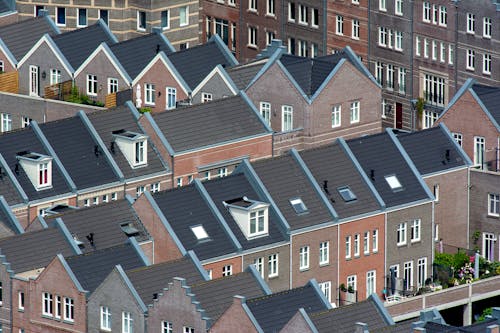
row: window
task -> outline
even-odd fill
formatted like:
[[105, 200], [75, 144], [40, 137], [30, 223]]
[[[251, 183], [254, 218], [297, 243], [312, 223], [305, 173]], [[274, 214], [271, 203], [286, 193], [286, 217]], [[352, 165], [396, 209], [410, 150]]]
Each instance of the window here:
[[102, 196], [102, 202], [105, 203], [109, 202], [109, 196], [110, 195], [106, 194]]
[[360, 118], [360, 103], [359, 101], [355, 101], [351, 103], [350, 110], [350, 121], [351, 123], [355, 123], [359, 122]]
[[343, 35], [343, 16], [339, 15], [336, 15], [336, 34], [341, 35]]
[[355, 234], [354, 237], [354, 256], [357, 257], [360, 255], [360, 236], [359, 234]]
[[460, 133], [452, 133], [453, 135], [454, 140], [456, 141], [458, 145], [462, 147], [462, 134]]
[[445, 27], [447, 26], [447, 8], [444, 6], [439, 6], [439, 25]]
[[475, 15], [471, 13], [467, 13], [467, 24], [466, 29], [467, 33], [475, 34]]
[[344, 187], [340, 187], [337, 189], [342, 198], [345, 202], [349, 202], [357, 200], [357, 196], [354, 193], [349, 186], [342, 186]]
[[439, 202], [440, 185], [439, 184], [435, 184], [433, 188], [433, 194], [435, 198], [436, 203], [437, 202]]
[[379, 27], [378, 30], [378, 45], [381, 46], [387, 46], [387, 29], [384, 27]]
[[389, 105], [390, 105], [387, 101], [387, 100], [383, 98], [381, 104], [381, 116], [384, 120], [387, 117], [386, 112], [386, 106]]
[[159, 192], [160, 190], [160, 182], [156, 182], [156, 183], [151, 184], [151, 192], [154, 193]]
[[329, 263], [329, 242], [327, 241], [320, 243], [319, 252], [319, 264], [321, 265], [325, 265]]
[[488, 215], [493, 216], [499, 216], [500, 212], [500, 194], [490, 193], [488, 195]]
[[294, 22], [296, 17], [295, 10], [295, 3], [291, 2], [289, 2], [288, 5], [288, 21]]
[[423, 93], [425, 102], [432, 105], [441, 106], [445, 106], [445, 93], [446, 85], [445, 79], [440, 77], [428, 74], [424, 74], [424, 80]]
[[359, 20], [355, 19], [353, 19], [352, 22], [352, 35], [351, 35], [353, 39], [359, 39], [360, 35], [360, 24]]
[[427, 278], [427, 258], [425, 257], [423, 258], [418, 259], [417, 264], [417, 284], [418, 288], [423, 288], [421, 287], [425, 286], [425, 282]]
[[394, 264], [396, 265], [391, 265], [389, 268], [390, 273], [391, 271], [391, 275], [393, 271], [395, 273], [393, 273], [395, 277], [399, 277], [400, 276], [399, 271], [399, 264]]
[[248, 46], [251, 47], [256, 48], [257, 46], [257, 29], [254, 27], [248, 27]]
[[438, 8], [434, 3], [432, 6], [432, 22], [433, 24], [437, 24], [438, 20]]
[[146, 12], [144, 11], [137, 11], [137, 30], [144, 31], [146, 30]]
[[298, 51], [298, 55], [303, 57], [307, 57], [308, 55], [308, 48], [307, 41], [299, 40], [298, 43], [299, 46]]
[[268, 125], [270, 125], [271, 109], [271, 104], [267, 102], [260, 102], [260, 112], [261, 116]]
[[109, 14], [108, 10], [103, 9], [99, 9], [99, 19], [100, 19], [107, 25], [109, 25]]
[[401, 0], [395, 0], [395, 14], [400, 16], [403, 15], [403, 1]]
[[184, 26], [189, 24], [189, 13], [188, 6], [184, 6], [179, 8], [179, 24], [180, 26]]
[[34, 15], [35, 17], [39, 16], [40, 10], [44, 10], [45, 8], [45, 6], [41, 5], [35, 5], [34, 8]]
[[301, 198], [293, 198], [295, 199], [290, 199], [289, 201], [294, 210], [296, 214], [303, 214], [307, 212], [308, 210]]
[[394, 67], [392, 64], [388, 64], [387, 67], [387, 80], [386, 85], [387, 89], [392, 90], [393, 90], [394, 86]]
[[492, 60], [491, 54], [483, 54], [483, 74], [491, 74], [491, 58]]
[[46, 162], [38, 164], [38, 184], [41, 188], [41, 186], [46, 186], [50, 185], [49, 172], [49, 162]]
[[485, 138], [476, 136], [474, 138], [474, 161], [473, 161], [475, 166], [479, 166], [482, 170], [484, 162], [485, 142]]
[[330, 302], [331, 304], [331, 281], [326, 281], [328, 282], [323, 282], [318, 284], [321, 290], [325, 296], [329, 303]]
[[388, 184], [393, 191], [401, 190], [402, 189], [402, 185], [401, 184], [396, 176], [397, 175], [387, 175], [389, 176], [385, 176], [385, 179]]
[[4, 62], [0, 60], [0, 74], [4, 72], [5, 71]]
[[266, 1], [267, 7], [266, 9], [267, 15], [274, 16], [275, 16], [275, 0], [268, 0]]
[[108, 94], [110, 94], [118, 92], [118, 79], [114, 78], [108, 78]]
[[491, 38], [492, 23], [492, 19], [488, 17], [484, 17], [483, 20], [483, 37], [486, 38]]
[[448, 47], [448, 63], [451, 65], [453, 65], [454, 59], [454, 50], [453, 45], [449, 44]]
[[185, 326], [184, 325], [183, 333], [193, 333], [195, 332], [194, 328], [189, 327]]
[[259, 257], [259, 258], [254, 259], [254, 265], [257, 271], [260, 273], [261, 277], [264, 277], [264, 259], [263, 257]]
[[109, 307], [103, 306], [101, 306], [100, 309], [100, 329], [102, 330], [111, 331], [111, 313]]
[[166, 321], [162, 321], [162, 333], [173, 333], [173, 323]]
[[88, 199], [84, 199], [84, 204], [82, 204], [86, 207], [90, 207], [90, 200]]
[[145, 104], [151, 105], [155, 105], [155, 86], [154, 84], [146, 83], [144, 85], [144, 92]]
[[74, 321], [74, 299], [66, 297], [64, 297], [64, 320], [69, 321]]
[[1, 116], [1, 125], [0, 132], [4, 132], [11, 131], [12, 129], [12, 117], [10, 114], [6, 113], [2, 113]]
[[397, 229], [397, 245], [405, 245], [406, 243], [406, 223], [399, 223]]
[[341, 126], [341, 106], [339, 105], [337, 105], [333, 107], [332, 112], [332, 128]]
[[430, 22], [431, 18], [431, 7], [430, 2], [425, 1], [424, 3], [423, 1], [423, 15], [422, 20], [425, 22]]
[[317, 8], [313, 8], [312, 10], [311, 8], [311, 26], [316, 28], [319, 27], [319, 10]]
[[495, 259], [494, 251], [496, 239], [494, 234], [485, 232], [484, 231], [483, 236], [482, 253], [484, 258], [490, 261], [494, 261]]
[[421, 52], [420, 54], [420, 39], [417, 35], [415, 41], [415, 52], [416, 56], [420, 56]]
[[143, 186], [140, 186], [136, 187], [136, 197], [138, 197], [143, 193], [145, 192], [145, 187]]
[[352, 4], [355, 4], [359, 5], [359, 0], [352, 0]]
[[166, 106], [168, 110], [173, 109], [176, 107], [176, 88], [172, 87], [167, 87], [166, 90]]
[[197, 240], [201, 240], [210, 238], [209, 237], [208, 234], [202, 225], [198, 225], [196, 226], [192, 226], [190, 227]]
[[307, 25], [308, 23], [308, 9], [306, 6], [299, 4], [299, 23]]
[[411, 222], [410, 230], [410, 234], [411, 242], [416, 242], [421, 240], [421, 221], [420, 219], [416, 219]]
[[232, 275], [232, 265], [224, 265], [222, 271], [222, 275], [223, 277]]
[[346, 236], [345, 241], [345, 255], [346, 259], [347, 259], [351, 258], [351, 236]]
[[372, 231], [372, 252], [378, 252], [378, 229]]
[[214, 96], [210, 93], [208, 93], [202, 92], [201, 97], [201, 102], [204, 103], [211, 101], [212, 101], [213, 97]]
[[266, 45], [270, 45], [272, 41], [272, 40], [276, 38], [275, 33], [276, 32], [270, 31], [266, 31]]
[[467, 52], [467, 56], [466, 69], [470, 70], [474, 70], [475, 64], [475, 51], [471, 49], [468, 49]]
[[122, 333], [132, 333], [133, 331], [133, 320], [132, 316], [130, 312], [122, 312]]
[[[192, 183], [194, 178], [193, 175], [189, 175], [188, 178], [188, 184], [191, 184]], [[159, 186], [159, 183], [158, 184]]]
[[400, 67], [398, 70], [398, 86], [399, 90], [398, 90], [400, 94], [405, 94], [406, 92], [406, 69]]
[[227, 167], [223, 167], [218, 169], [218, 177], [221, 178], [227, 176], [228, 172], [228, 171]]
[[24, 292], [20, 292], [22, 291], [18, 292], [18, 310], [24, 310], [24, 303], [25, 299], [24, 296]]
[[170, 28], [170, 11], [168, 10], [164, 10], [162, 11], [161, 12], [161, 22], [160, 24], [162, 29], [165, 30]]
[[87, 9], [85, 8], [78, 8], [77, 10], [78, 14], [77, 27], [86, 27], [87, 25]]
[[347, 286], [348, 290], [351, 290], [356, 291], [357, 289], [357, 276], [355, 275], [351, 275], [347, 277]]
[[318, 56], [318, 44], [314, 43], [311, 43], [311, 58], [314, 58]]
[[395, 44], [394, 46], [395, 50], [399, 51], [403, 51], [402, 40], [403, 42], [403, 33], [400, 31], [395, 31]]
[[269, 278], [273, 277], [278, 276], [278, 254], [273, 254], [268, 257], [268, 276]]
[[42, 314], [48, 316], [53, 316], [53, 295], [49, 293], [45, 292], [42, 295]]
[[265, 227], [265, 211], [264, 209], [256, 211], [250, 212], [250, 231], [248, 235], [253, 236], [264, 233], [266, 232]]
[[446, 52], [446, 48], [444, 43], [442, 42], [440, 42], [440, 62], [444, 63], [445, 62]]
[[55, 297], [55, 318], [61, 318], [62, 312], [62, 300], [61, 296], [57, 295]]
[[98, 205], [99, 201], [99, 198], [97, 197], [93, 197], [93, 205]]
[[257, 0], [249, 0], [249, 10], [252, 11], [257, 11]]
[[391, 29], [387, 29], [387, 46], [388, 48], [392, 48], [394, 46], [392, 45], [393, 39], [393, 31]]
[[56, 24], [59, 26], [65, 26], [66, 24], [66, 9], [63, 7], [57, 7], [56, 10]]
[[371, 270], [366, 273], [366, 297], [370, 296], [372, 294], [376, 293], [376, 272], [375, 270]]
[[382, 84], [383, 80], [383, 63], [377, 61], [376, 63], [375, 70], [375, 77], [378, 83], [381, 84]]
[[177, 188], [182, 187], [182, 177], [178, 177], [176, 180], [176, 186], [179, 187]]
[[50, 85], [52, 85], [56, 84], [61, 83], [61, 71], [57, 69], [51, 69], [50, 72]]
[[409, 261], [404, 263], [404, 277], [403, 275], [404, 281], [404, 286], [403, 284], [404, 290], [410, 290], [413, 286], [413, 261]]
[[438, 113], [428, 110], [424, 110], [423, 115], [423, 127], [424, 129], [431, 128], [437, 120], [438, 116], [439, 116]]
[[299, 269], [301, 270], [305, 270], [309, 268], [309, 246], [304, 246], [299, 249]]
[[282, 130], [283, 132], [290, 131], [293, 129], [293, 110], [292, 106], [283, 105], [282, 108]]
[[437, 50], [438, 52], [437, 47], [437, 43], [434, 39], [432, 42], [432, 60], [437, 60]]
[[146, 141], [137, 141], [139, 142], [135, 142], [135, 166], [146, 163]]
[[365, 232], [364, 233], [364, 238], [363, 243], [364, 255], [369, 254], [370, 235], [370, 233], [371, 232], [367, 231]]
[[424, 38], [424, 57], [427, 58], [429, 57], [429, 42], [427, 38]]
[[386, 4], [386, 0], [379, 0], [379, 10], [382, 11], [387, 11]]
[[111, 195], [111, 199], [112, 201], [116, 201], [117, 199], [117, 193], [115, 192], [114, 191]]
[[97, 77], [96, 75], [88, 74], [87, 77], [87, 94], [92, 96], [96, 96], [97, 94], [98, 89], [97, 86]]

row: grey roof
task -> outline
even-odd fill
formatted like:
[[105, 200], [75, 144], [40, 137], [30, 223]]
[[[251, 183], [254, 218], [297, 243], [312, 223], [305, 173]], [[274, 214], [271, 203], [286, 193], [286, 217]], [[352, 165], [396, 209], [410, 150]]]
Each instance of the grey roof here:
[[0, 0], [0, 13], [2, 13], [3, 15], [3, 13], [11, 11], [11, 9], [9, 3], [5, 0]]
[[140, 297], [146, 305], [153, 303], [153, 294], [164, 292], [163, 289], [168, 287], [168, 284], [176, 277], [184, 278], [188, 286], [192, 284], [198, 283], [204, 280], [198, 269], [190, 258], [186, 256], [183, 258], [162, 263], [126, 271], [126, 273]]
[[111, 143], [114, 139], [111, 132], [123, 129], [128, 131], [145, 134], [138, 125], [133, 115], [126, 105], [108, 110], [96, 112], [87, 115], [91, 123], [110, 152], [114, 160], [122, 172], [126, 179], [148, 175], [159, 172], [165, 172], [167, 171], [160, 158], [158, 153], [154, 149], [154, 145], [151, 140], [148, 140], [147, 159], [147, 165], [139, 168], [132, 168], [125, 156], [121, 153], [119, 148], [115, 147], [115, 154], [110, 149]]
[[239, 90], [244, 90], [266, 63], [269, 60], [267, 59], [259, 60], [241, 65], [236, 66], [228, 69], [227, 72]]
[[479, 84], [473, 84], [472, 89], [481, 100], [482, 102], [499, 125], [500, 125], [500, 87], [492, 87]]
[[196, 88], [201, 81], [219, 64], [227, 68], [233, 65], [226, 52], [215, 40], [211, 40], [204, 44], [196, 46], [169, 54], [168, 57], [190, 88], [192, 89]]
[[120, 265], [125, 269], [131, 269], [144, 266], [144, 262], [136, 250], [130, 243], [125, 244], [99, 250], [93, 252], [69, 257], [65, 258], [72, 271], [81, 285], [83, 289], [91, 293], [96, 289], [114, 268], [116, 265]]
[[3, 238], [11, 236], [16, 234], [15, 230], [17, 229], [13, 226], [12, 222], [9, 217], [6, 213], [2, 208], [0, 202], [0, 239]]
[[[76, 210], [44, 218], [49, 226], [57, 218], [61, 218], [69, 231], [73, 235], [80, 241], [84, 243], [84, 247], [81, 248], [82, 252], [90, 252], [122, 244], [126, 242], [129, 238], [122, 229], [121, 225], [125, 224], [133, 226], [138, 232], [134, 237], [140, 242], [149, 239], [147, 232], [127, 200], [120, 200], [109, 203]], [[87, 238], [93, 232], [93, 237], [94, 245], [92, 246]]]
[[165, 41], [165, 38], [156, 33], [152, 33], [150, 34], [141, 36], [115, 44], [110, 47], [113, 53], [130, 76], [133, 79], [143, 70], [156, 55], [158, 52], [163, 51], [166, 55], [172, 52], [169, 46]]
[[180, 152], [217, 144], [222, 144], [228, 141], [269, 133], [257, 114], [253, 111], [251, 106], [239, 95], [222, 99], [210, 102], [153, 114], [153, 117], [155, 121], [175, 152]]
[[396, 135], [417, 168], [420, 174], [424, 175], [437, 172], [444, 171], [457, 167], [463, 166], [467, 166], [467, 162], [464, 160], [463, 156], [458, 147], [452, 140], [453, 140], [445, 131], [441, 126], [410, 133], [403, 133]]
[[426, 333], [483, 333], [487, 332], [487, 327], [494, 324], [498, 324], [496, 319], [489, 318], [482, 322], [476, 323], [468, 326], [458, 327], [448, 325], [439, 323], [431, 322], [426, 322], [424, 326]]
[[58, 228], [50, 228], [37, 231], [17, 235], [0, 240], [0, 248], [1, 254], [6, 256], [6, 261], [10, 263], [12, 269], [17, 273], [19, 273], [47, 266], [58, 253], [64, 256], [69, 256], [75, 254], [68, 240]]
[[[420, 200], [429, 199], [426, 191], [420, 182], [387, 132], [358, 138], [347, 141], [349, 147], [356, 157], [367, 176], [368, 176], [385, 203], [387, 207], [392, 207], [413, 202]], [[396, 175], [403, 189], [393, 191], [385, 179], [385, 176]], [[374, 174], [373, 180], [371, 180], [371, 169]]]
[[309, 316], [319, 333], [355, 333], [355, 325], [358, 321], [367, 324], [370, 331], [385, 327], [388, 325], [378, 307], [372, 299], [367, 299], [367, 300], [326, 311], [310, 314]]
[[[370, 188], [356, 168], [353, 162], [338, 143], [319, 148], [302, 151], [300, 155], [304, 162], [311, 172], [317, 183], [332, 205], [340, 218], [345, 218], [361, 214], [375, 211], [381, 208]], [[344, 201], [339, 192], [339, 188], [342, 188], [348, 186], [355, 195], [357, 199], [349, 202]], [[327, 191], [323, 186], [327, 180]]]
[[[176, 189], [160, 192], [153, 194], [154, 199], [180, 241], [186, 250], [193, 250], [200, 260], [211, 258], [235, 252], [237, 250], [221, 224], [217, 219], [200, 193], [193, 184]], [[209, 236], [208, 240], [198, 241], [190, 227], [198, 225], [202, 225]]]
[[32, 18], [8, 25], [0, 27], [0, 39], [5, 43], [9, 50], [18, 62], [33, 47], [44, 34], [49, 34], [50, 36], [54, 36], [58, 34], [58, 32], [53, 23], [48, 16], [38, 17]]
[[281, 228], [279, 219], [271, 205], [268, 210], [268, 235], [259, 237], [250, 240], [245, 237], [237, 223], [232, 216], [228, 208], [225, 207], [224, 202], [234, 199], [246, 197], [251, 200], [266, 202], [268, 201], [259, 195], [253, 188], [249, 181], [244, 174], [232, 174], [232, 175], [203, 183], [208, 193], [225, 220], [227, 224], [241, 245], [243, 249], [249, 249], [272, 244], [286, 240]]
[[191, 291], [195, 296], [196, 300], [200, 302], [201, 308], [206, 311], [206, 315], [214, 322], [227, 310], [232, 303], [234, 295], [239, 295], [248, 299], [258, 297], [266, 295], [265, 294], [256, 278], [249, 272], [243, 272], [241, 273], [217, 279], [199, 283], [191, 286]]
[[116, 43], [105, 26], [104, 27], [99, 20], [96, 24], [83, 28], [66, 32], [53, 37], [55, 43], [71, 65], [76, 70], [103, 41], [109, 45]]
[[23, 200], [11, 179], [7, 175], [4, 170], [1, 170], [0, 173], [2, 175], [0, 178], [0, 195], [4, 196], [4, 198], [9, 205], [12, 206], [23, 202]]
[[306, 286], [285, 291], [262, 297], [247, 300], [246, 304], [265, 333], [279, 332], [284, 326], [297, 312], [301, 307], [308, 313], [326, 310], [328, 309], [314, 288], [309, 282]]
[[111, 166], [102, 152], [94, 153], [97, 145], [90, 133], [86, 128], [80, 117], [73, 117], [45, 123], [39, 126], [62, 163], [64, 167], [75, 184], [78, 190], [111, 183], [119, 181]]
[[[28, 151], [50, 156], [49, 152], [45, 149], [31, 127], [24, 129], [5, 133], [0, 136], [0, 151], [11, 171], [30, 200], [40, 199], [67, 193], [71, 192], [56, 163], [52, 162], [52, 188], [37, 191], [20, 165], [19, 165], [17, 174], [15, 173], [17, 161], [16, 155], [20, 152]], [[3, 190], [0, 190], [0, 194], [4, 195]]]
[[[252, 163], [252, 166], [289, 224], [292, 230], [327, 222], [332, 221], [333, 217], [321, 199], [299, 164], [291, 155], [287, 154], [276, 158], [263, 160]], [[298, 214], [291, 205], [290, 199], [301, 198], [304, 204], [307, 208], [307, 213]]]

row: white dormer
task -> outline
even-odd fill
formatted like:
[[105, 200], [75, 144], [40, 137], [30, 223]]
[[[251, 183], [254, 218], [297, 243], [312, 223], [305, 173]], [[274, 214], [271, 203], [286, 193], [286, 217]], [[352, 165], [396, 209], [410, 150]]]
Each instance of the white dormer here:
[[117, 131], [113, 131], [114, 141], [122, 152], [131, 166], [132, 168], [136, 168], [148, 165], [147, 164], [147, 136], [143, 134], [138, 133], [124, 130], [119, 130]]
[[17, 158], [21, 166], [37, 191], [52, 188], [52, 157], [45, 155], [37, 153], [25, 151], [17, 154]]
[[261, 236], [264, 236], [268, 234], [268, 212], [269, 204], [262, 202], [249, 199], [246, 197], [229, 200], [224, 202], [225, 206], [228, 208], [230, 213], [239, 226], [246, 238], [248, 239]]

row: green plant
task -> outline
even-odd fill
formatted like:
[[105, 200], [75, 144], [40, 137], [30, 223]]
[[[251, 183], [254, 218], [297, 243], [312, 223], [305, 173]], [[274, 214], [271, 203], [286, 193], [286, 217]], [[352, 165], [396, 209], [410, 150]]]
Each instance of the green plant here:
[[480, 322], [485, 321], [487, 316], [491, 316], [492, 314], [492, 308], [485, 308], [482, 313], [477, 320], [477, 322]]
[[348, 286], [348, 292], [350, 293], [354, 293], [354, 290], [352, 286]]
[[149, 107], [141, 107], [143, 108], [139, 108], [138, 111], [142, 114], [147, 113], [152, 111], [153, 110]]
[[481, 232], [477, 230], [473, 233], [472, 237], [474, 244], [477, 244], [477, 242], [479, 239], [481, 235]]
[[346, 292], [347, 290], [347, 289], [344, 283], [342, 283], [339, 287], [341, 291]]
[[417, 111], [419, 116], [421, 116], [423, 112], [425, 104], [425, 100], [421, 97], [419, 97], [416, 102], [415, 107]]

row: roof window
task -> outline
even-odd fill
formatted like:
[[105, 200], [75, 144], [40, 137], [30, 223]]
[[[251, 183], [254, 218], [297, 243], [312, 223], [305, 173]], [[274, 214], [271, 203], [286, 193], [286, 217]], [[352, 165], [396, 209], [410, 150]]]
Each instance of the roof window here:
[[295, 199], [290, 199], [289, 201], [295, 211], [297, 215], [303, 214], [308, 212], [308, 210], [301, 198], [293, 198]]
[[115, 152], [114, 143], [116, 143], [126, 158], [132, 168], [142, 167], [147, 165], [147, 136], [143, 134], [124, 130], [125, 129], [114, 131], [112, 132], [114, 139], [111, 145], [111, 150], [113, 154]]
[[208, 234], [202, 225], [199, 225], [195, 226], [191, 226], [191, 229], [197, 240], [204, 240], [209, 238]]
[[384, 177], [390, 187], [393, 191], [398, 191], [403, 189], [402, 185], [401, 184], [396, 175], [388, 175]]
[[350, 188], [349, 186], [346, 186], [338, 188], [338, 191], [342, 198], [345, 202], [349, 202], [357, 200], [357, 197]]
[[123, 232], [129, 237], [135, 236], [139, 234], [139, 230], [134, 227], [132, 223], [123, 223], [125, 224], [121, 224], [120, 226]]

